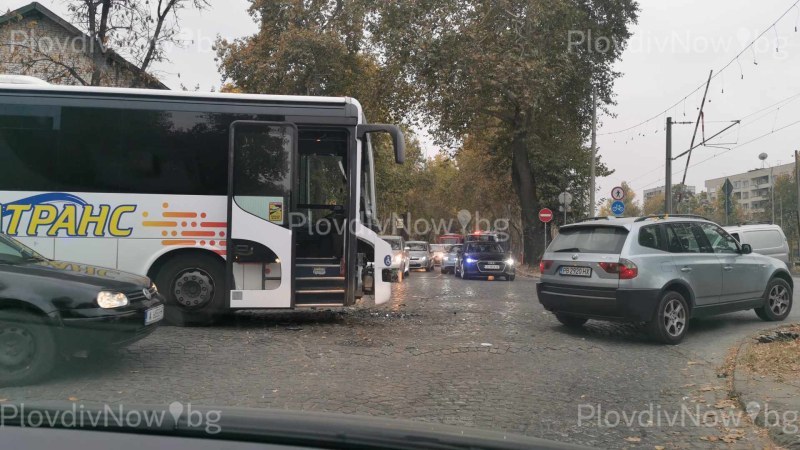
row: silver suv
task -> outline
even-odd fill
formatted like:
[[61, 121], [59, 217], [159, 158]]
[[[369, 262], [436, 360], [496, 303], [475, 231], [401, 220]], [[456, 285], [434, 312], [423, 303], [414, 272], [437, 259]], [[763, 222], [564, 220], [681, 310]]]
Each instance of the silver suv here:
[[562, 227], [559, 234], [547, 249], [540, 264], [541, 280], [537, 285], [538, 298], [541, 304], [566, 326], [579, 328], [589, 319], [617, 320], [645, 322], [654, 338], [666, 344], [677, 344], [685, 337], [690, 318], [751, 309], [764, 321], [782, 321], [791, 312], [793, 280], [784, 263], [776, 259], [752, 253], [752, 248], [746, 244], [741, 245], [717, 224], [696, 216], [681, 216], [671, 215], [634, 218], [600, 218]]

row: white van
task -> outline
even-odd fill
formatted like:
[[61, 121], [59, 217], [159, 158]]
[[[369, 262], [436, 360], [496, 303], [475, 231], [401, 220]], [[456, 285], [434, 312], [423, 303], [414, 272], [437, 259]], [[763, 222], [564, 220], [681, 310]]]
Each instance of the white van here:
[[730, 234], [742, 244], [749, 244], [752, 248], [753, 252], [778, 259], [789, 265], [789, 248], [787, 240], [780, 226], [769, 224], [755, 224], [751, 225], [744, 225], [723, 227]]

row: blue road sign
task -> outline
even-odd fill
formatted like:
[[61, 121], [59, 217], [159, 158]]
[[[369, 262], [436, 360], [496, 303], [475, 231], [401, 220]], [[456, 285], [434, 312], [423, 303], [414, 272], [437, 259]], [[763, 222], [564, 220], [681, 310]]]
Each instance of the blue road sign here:
[[620, 216], [624, 213], [625, 207], [624, 203], [621, 201], [617, 200], [612, 203], [611, 208], [611, 212], [616, 216]]

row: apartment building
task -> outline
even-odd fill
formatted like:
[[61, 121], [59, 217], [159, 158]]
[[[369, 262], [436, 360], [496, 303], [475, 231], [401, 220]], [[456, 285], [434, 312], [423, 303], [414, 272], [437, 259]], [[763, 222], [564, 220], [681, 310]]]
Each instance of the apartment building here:
[[[774, 180], [781, 176], [793, 174], [795, 167], [794, 163], [780, 165], [751, 170], [746, 172], [708, 180], [705, 181], [705, 187], [712, 201], [716, 201], [719, 191], [726, 179], [730, 179], [733, 189], [731, 196], [742, 208], [747, 213], [762, 212], [767, 205]], [[769, 178], [772, 169], [772, 179]]]
[[[665, 190], [665, 186], [661, 186], [649, 189], [643, 190], [643, 199], [646, 201], [652, 197], [659, 196], [663, 195]], [[696, 187], [687, 185], [685, 188], [685, 194], [693, 196], [696, 194]], [[673, 185], [673, 193], [678, 193], [680, 185]]]

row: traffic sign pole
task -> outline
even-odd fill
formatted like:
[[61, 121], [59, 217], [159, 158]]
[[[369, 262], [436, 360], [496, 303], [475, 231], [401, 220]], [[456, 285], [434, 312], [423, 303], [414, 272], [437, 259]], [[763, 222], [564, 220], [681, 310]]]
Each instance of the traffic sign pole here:
[[546, 221], [544, 224], [544, 251], [546, 251], [547, 245], [547, 228], [548, 223]]
[[547, 249], [547, 226], [549, 222], [553, 220], [554, 213], [553, 215], [553, 211], [547, 208], [542, 208], [539, 212], [538, 217], [540, 221], [544, 223], [544, 248]]

